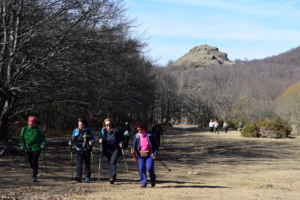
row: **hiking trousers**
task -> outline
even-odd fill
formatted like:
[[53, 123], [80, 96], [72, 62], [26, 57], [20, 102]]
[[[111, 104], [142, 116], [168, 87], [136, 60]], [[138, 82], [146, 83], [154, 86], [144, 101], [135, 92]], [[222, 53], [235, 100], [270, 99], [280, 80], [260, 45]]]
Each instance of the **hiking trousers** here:
[[29, 163], [32, 170], [32, 177], [37, 177], [38, 173], [38, 172], [39, 162], [38, 164], [40, 153], [41, 153], [40, 151], [32, 152], [28, 151], [27, 154]]
[[119, 158], [121, 154], [121, 151], [118, 149], [117, 149], [113, 151], [108, 151], [104, 153], [105, 157], [106, 157], [109, 164], [110, 172], [110, 178], [114, 179], [114, 180], [116, 179], [117, 171], [117, 163]]
[[146, 185], [147, 183], [147, 173], [149, 174], [151, 183], [155, 183], [156, 179], [156, 176], [154, 170], [154, 160], [151, 155], [146, 157], [138, 157], [138, 164], [139, 170], [140, 182], [142, 185]]
[[91, 151], [77, 151], [76, 156], [76, 177], [78, 178], [82, 178], [83, 164], [85, 165], [85, 171], [86, 177], [90, 178], [91, 176]]

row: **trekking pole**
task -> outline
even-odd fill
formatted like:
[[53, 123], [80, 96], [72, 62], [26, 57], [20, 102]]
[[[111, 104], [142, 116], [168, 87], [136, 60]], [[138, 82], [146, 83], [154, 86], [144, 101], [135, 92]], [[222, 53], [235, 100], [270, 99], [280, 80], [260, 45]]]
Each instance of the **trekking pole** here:
[[128, 173], [128, 166], [125, 153], [123, 148], [121, 148], [122, 157], [122, 161], [123, 160], [126, 172]]
[[47, 149], [45, 148], [46, 149], [42, 150], [42, 162], [44, 166], [44, 168], [43, 166], [44, 173], [48, 173], [47, 167], [47, 163], [46, 156]]
[[[42, 153], [41, 158], [41, 162], [44, 166], [42, 170], [42, 172], [46, 173], [44, 174], [48, 173], [47, 166], [46, 154], [47, 152], [47, 146], [44, 144], [42, 144], [43, 147], [41, 148], [42, 152], [40, 153]], [[42, 132], [43, 132], [45, 136], [47, 132], [47, 126], [45, 123], [42, 128]]]
[[102, 172], [102, 164], [103, 152], [101, 150], [101, 144], [99, 144], [99, 148], [98, 161], [98, 170], [99, 180], [101, 180]]
[[160, 162], [164, 168], [168, 170], [168, 172], [171, 172], [172, 171], [167, 165], [164, 161], [159, 158], [156, 160], [160, 161]]
[[28, 155], [26, 149], [23, 150], [24, 156], [24, 163], [23, 167], [26, 168], [28, 167], [27, 164], [29, 161]]
[[23, 131], [25, 129], [22, 129], [22, 142], [23, 146], [22, 144], [24, 155], [24, 168], [27, 168], [27, 162], [29, 162], [29, 158], [28, 151], [25, 141]]
[[73, 162], [73, 152], [72, 145], [70, 149], [70, 154], [71, 168], [71, 180], [75, 179], [74, 178]]
[[92, 174], [91, 176], [92, 180], [96, 180], [96, 177], [94, 173], [95, 172], [94, 168], [95, 164], [94, 153], [95, 152], [91, 151], [91, 168], [92, 166], [91, 173], [92, 171], [91, 175]]

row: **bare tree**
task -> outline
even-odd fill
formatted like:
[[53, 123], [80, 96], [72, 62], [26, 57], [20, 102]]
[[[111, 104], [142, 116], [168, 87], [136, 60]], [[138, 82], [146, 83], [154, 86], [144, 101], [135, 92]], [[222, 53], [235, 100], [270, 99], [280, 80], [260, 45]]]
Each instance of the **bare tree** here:
[[152, 67], [152, 63], [147, 63], [140, 53], [143, 44], [129, 37], [129, 22], [125, 19], [121, 1], [111, 0], [15, 0], [2, 0], [0, 4], [0, 78], [0, 129], [1, 139], [5, 138], [8, 132], [9, 122], [20, 116], [34, 111], [41, 114], [49, 122], [57, 116], [68, 118], [74, 119], [81, 114], [89, 114], [93, 116], [99, 112], [109, 114], [119, 112], [114, 105], [118, 104], [123, 107], [134, 105], [127, 102], [135, 101], [148, 107], [150, 102], [145, 103], [142, 94], [130, 95], [141, 88], [129, 89], [129, 93], [123, 92], [125, 87], [138, 80], [127, 77], [132, 76], [131, 72], [136, 72], [142, 78], [149, 79], [147, 68]]

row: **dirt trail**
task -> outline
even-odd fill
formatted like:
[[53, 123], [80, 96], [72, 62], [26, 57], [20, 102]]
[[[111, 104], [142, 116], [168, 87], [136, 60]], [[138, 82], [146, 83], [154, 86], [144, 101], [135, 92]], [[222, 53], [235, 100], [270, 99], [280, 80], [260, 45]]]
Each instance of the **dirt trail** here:
[[[173, 171], [168, 172], [158, 160], [156, 164], [156, 171], [158, 179], [157, 187], [143, 189], [139, 188], [136, 166], [133, 161], [129, 160], [129, 173], [125, 171], [124, 163], [120, 163], [118, 181], [115, 185], [110, 185], [106, 179], [87, 184], [83, 183], [78, 184], [70, 180], [71, 172], [68, 149], [64, 148], [55, 149], [53, 146], [45, 156], [51, 159], [45, 163], [41, 162], [42, 166], [39, 184], [31, 184], [30, 169], [24, 168], [22, 157], [0, 159], [0, 200], [7, 196], [17, 199], [76, 199], [80, 200], [91, 199], [115, 200], [120, 199], [124, 200], [141, 199], [145, 200], [149, 199], [154, 200], [166, 199], [171, 200], [193, 199], [230, 200], [260, 200], [300, 200], [300, 138], [286, 139], [263, 139], [243, 138], [236, 132], [214, 134], [206, 132], [199, 132], [172, 130], [164, 139], [164, 144], [162, 150], [162, 158]], [[43, 169], [44, 164], [48, 164], [47, 170]], [[59, 153], [54, 154], [55, 150]]]

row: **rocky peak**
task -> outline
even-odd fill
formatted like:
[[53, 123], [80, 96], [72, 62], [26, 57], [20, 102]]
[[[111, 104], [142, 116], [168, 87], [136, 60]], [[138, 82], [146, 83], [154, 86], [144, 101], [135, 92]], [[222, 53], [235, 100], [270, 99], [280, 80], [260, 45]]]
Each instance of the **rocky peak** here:
[[227, 54], [223, 52], [219, 51], [220, 50], [216, 47], [211, 46], [207, 45], [201, 45], [193, 48], [186, 54], [173, 63], [173, 65], [182, 65], [196, 67], [206, 66], [213, 65], [219, 65], [234, 64], [228, 58]]

